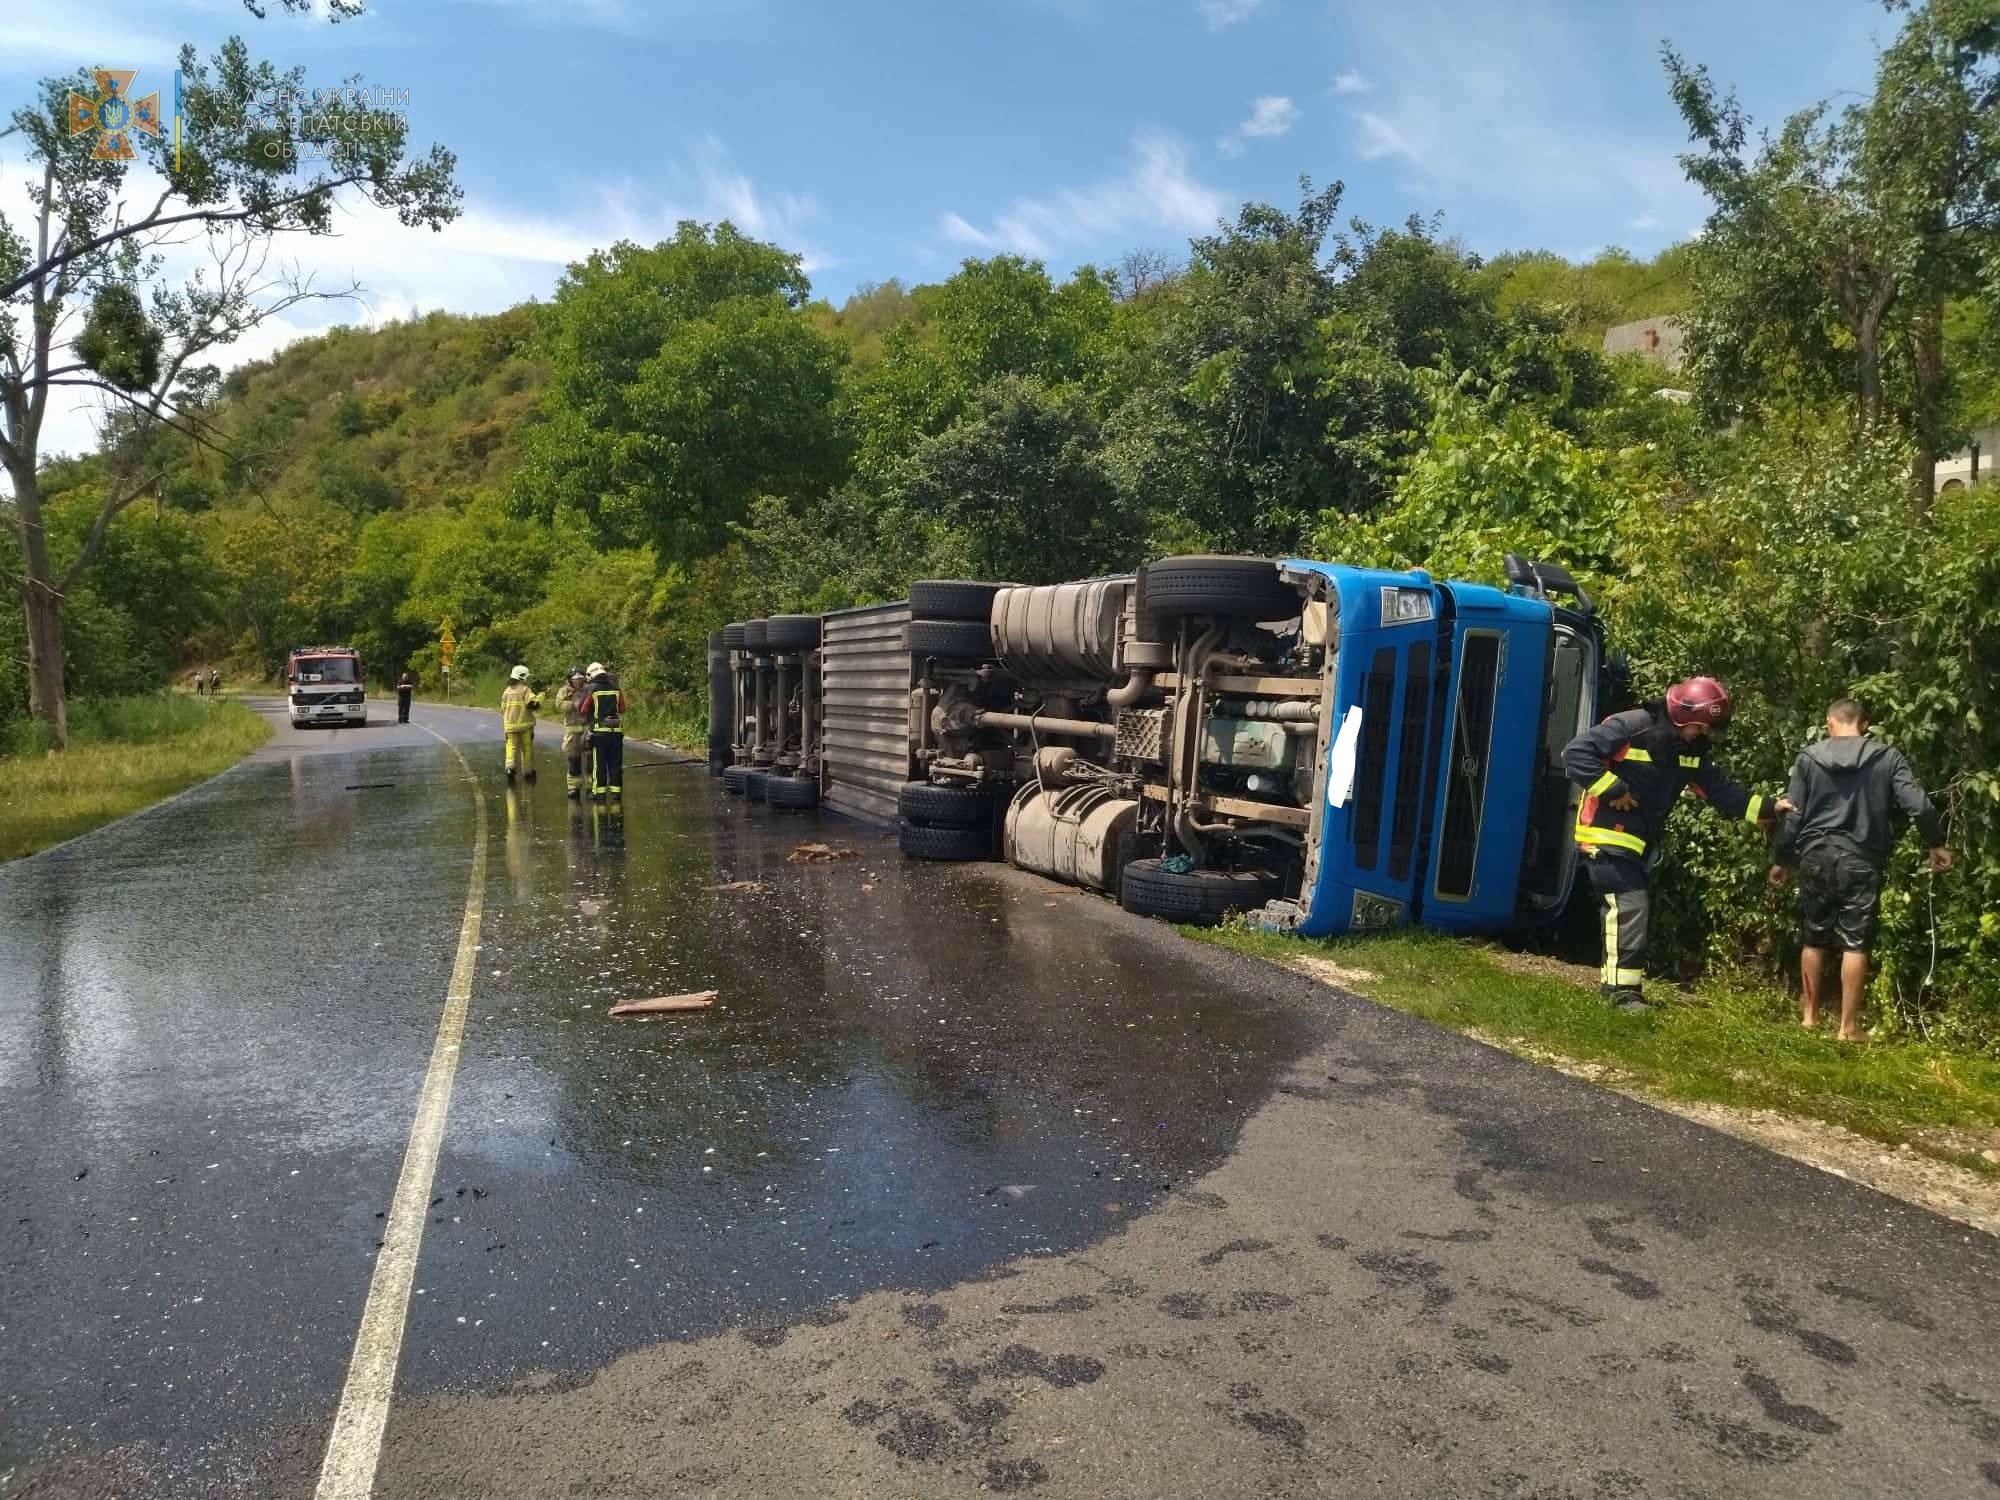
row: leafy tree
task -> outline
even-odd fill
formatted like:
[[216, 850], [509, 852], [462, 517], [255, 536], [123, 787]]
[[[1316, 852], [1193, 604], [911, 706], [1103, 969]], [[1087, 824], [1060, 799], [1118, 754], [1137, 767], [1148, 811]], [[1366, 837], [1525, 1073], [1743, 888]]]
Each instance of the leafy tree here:
[[2000, 11], [1988, 0], [1885, 0], [1886, 8], [1907, 18], [1880, 59], [1874, 93], [1835, 114], [1825, 102], [1801, 111], [1751, 152], [1750, 123], [1734, 96], [1719, 96], [1707, 71], [1665, 52], [1672, 94], [1698, 149], [1682, 158], [1689, 177], [1709, 195], [1714, 209], [1692, 259], [1696, 304], [1689, 318], [1688, 357], [1703, 397], [1715, 408], [1770, 404], [1773, 392], [1807, 405], [1833, 391], [1848, 396], [1865, 426], [1893, 420], [1913, 437], [1912, 489], [1926, 509], [1933, 495], [1935, 462], [1955, 438], [1944, 328], [1947, 304], [1994, 276], [2000, 227]]
[[564, 509], [591, 519], [601, 540], [626, 547], [651, 542], [666, 559], [689, 559], [714, 548], [759, 492], [807, 492], [838, 477], [844, 456], [833, 412], [843, 351], [801, 312], [809, 288], [796, 256], [743, 236], [726, 222], [710, 229], [686, 221], [672, 239], [649, 249], [624, 242], [568, 271], [549, 310], [542, 347], [552, 369], [543, 422], [530, 433], [512, 492], [521, 511], [547, 519]]
[[1140, 531], [1103, 466], [1096, 423], [1076, 387], [1051, 387], [1037, 378], [1007, 375], [981, 389], [966, 416], [941, 435], [922, 441], [898, 470], [887, 495], [893, 509], [928, 519], [962, 540], [976, 576], [1041, 584], [1129, 566]]
[[923, 322], [902, 322], [885, 337], [882, 359], [858, 381], [849, 420], [859, 429], [857, 468], [863, 478], [879, 485], [921, 440], [942, 433], [968, 409], [976, 392], [989, 382], [1006, 375], [1029, 376], [1053, 384], [1080, 380], [1094, 389], [1101, 385], [1106, 341], [1115, 323], [1111, 282], [1104, 274], [1086, 266], [1058, 287], [1040, 263], [1011, 255], [965, 261], [955, 275], [931, 291]]
[[[127, 207], [128, 160], [98, 154], [99, 132], [70, 130], [70, 94], [96, 98], [100, 85], [87, 73], [44, 81], [39, 98], [11, 116], [39, 178], [29, 186], [34, 212], [27, 234], [0, 215], [0, 459], [13, 493], [5, 513], [19, 551], [31, 708], [61, 745], [66, 742], [62, 609], [121, 510], [158, 487], [149, 441], [163, 428], [203, 434], [196, 408], [211, 388], [202, 357], [285, 309], [322, 292], [269, 270], [272, 242], [282, 234], [328, 232], [336, 199], [347, 192], [396, 212], [406, 224], [439, 226], [458, 211], [453, 158], [440, 148], [409, 158], [402, 118], [346, 97], [308, 102], [302, 73], [253, 62], [241, 39], [231, 38], [204, 68], [191, 47], [182, 49], [184, 127], [180, 160], [158, 132], [126, 132], [165, 186], [152, 200]], [[52, 558], [38, 472], [42, 429], [52, 391], [96, 390], [118, 414], [106, 427], [114, 474], [76, 553], [59, 571]], [[165, 278], [162, 250], [202, 230], [212, 262], [175, 286]]]

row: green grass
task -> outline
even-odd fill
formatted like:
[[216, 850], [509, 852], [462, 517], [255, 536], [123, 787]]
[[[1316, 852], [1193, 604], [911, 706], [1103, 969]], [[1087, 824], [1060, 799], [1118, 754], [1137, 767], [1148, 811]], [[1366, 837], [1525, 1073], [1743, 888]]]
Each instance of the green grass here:
[[0, 862], [30, 854], [164, 799], [228, 767], [268, 738], [271, 727], [261, 718], [235, 701], [206, 702], [179, 692], [151, 696], [72, 702], [69, 706], [70, 749], [60, 752], [50, 749], [47, 734], [39, 725], [19, 725], [0, 747]]
[[1859, 1047], [1838, 1044], [1827, 1030], [1809, 1033], [1797, 1024], [1795, 1002], [1778, 991], [1725, 981], [1707, 983], [1692, 992], [1649, 991], [1662, 1005], [1649, 1015], [1622, 1015], [1603, 1006], [1593, 984], [1576, 982], [1559, 966], [1419, 931], [1317, 942], [1227, 927], [1189, 935], [1281, 964], [1316, 958], [1375, 976], [1343, 983], [1381, 1003], [1531, 1055], [1553, 1056], [1612, 1069], [1613, 1081], [1670, 1098], [1780, 1111], [1838, 1124], [1880, 1141], [1910, 1144], [1933, 1155], [1991, 1173], [1992, 1167], [1963, 1145], [1963, 1133], [1983, 1136], [2000, 1126], [2000, 1062], [1965, 1052], [1911, 1042], [1875, 1042]]

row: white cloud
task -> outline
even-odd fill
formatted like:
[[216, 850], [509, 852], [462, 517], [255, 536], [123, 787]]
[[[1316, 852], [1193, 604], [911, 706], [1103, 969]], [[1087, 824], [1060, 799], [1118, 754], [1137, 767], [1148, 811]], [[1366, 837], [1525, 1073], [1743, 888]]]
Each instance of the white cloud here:
[[1251, 115], [1237, 128], [1241, 136], [1261, 138], [1280, 137], [1288, 133], [1296, 122], [1298, 111], [1291, 98], [1280, 96], [1264, 96], [1255, 101]]
[[1640, 233], [1659, 231], [1663, 226], [1664, 221], [1655, 213], [1647, 212], [1639, 215], [1628, 222], [1628, 229]]
[[[107, 20], [94, 11], [52, 6], [32, 8], [24, 4], [18, 14], [0, 16], [0, 68], [9, 71], [22, 64], [41, 71], [100, 66], [127, 68], [164, 67], [170, 71], [178, 54], [178, 44], [162, 35]], [[144, 75], [137, 81], [144, 90]]]
[[1212, 30], [1221, 30], [1247, 20], [1261, 8], [1265, 0], [1197, 0], [1196, 9], [1207, 21]]
[[[1467, 218], [1488, 212], [1517, 226], [1510, 232], [1532, 243], [1571, 243], [1649, 217], [1662, 226], [1701, 218], [1702, 199], [1676, 165], [1682, 137], [1668, 108], [1635, 114], [1624, 92], [1602, 80], [1602, 58], [1590, 54], [1566, 10], [1551, 0], [1525, 0], [1501, 9], [1469, 10], [1451, 0], [1398, 0], [1397, 5], [1356, 8], [1356, 68], [1337, 77], [1334, 90], [1352, 98], [1353, 151], [1364, 161], [1396, 161], [1408, 167], [1398, 191], [1448, 203]], [[1452, 47], [1437, 47], [1440, 34], [1452, 35]], [[1342, 88], [1350, 76], [1367, 88]]]
[[1226, 196], [1193, 176], [1184, 144], [1168, 134], [1143, 133], [1133, 141], [1131, 167], [1123, 174], [1082, 189], [1068, 189], [1043, 197], [1017, 199], [983, 228], [954, 211], [943, 214], [938, 229], [950, 242], [990, 253], [1007, 252], [1046, 260], [1065, 248], [1083, 250], [1107, 248], [1110, 237], [1137, 230], [1194, 234], [1210, 230], [1226, 209]]
[[[563, 268], [623, 238], [648, 244], [670, 236], [683, 218], [709, 222], [727, 218], [747, 234], [772, 240], [801, 254], [809, 271], [828, 258], [805, 238], [804, 228], [818, 213], [812, 197], [762, 190], [733, 161], [723, 143], [711, 136], [696, 140], [682, 159], [662, 166], [666, 190], [628, 181], [602, 182], [564, 213], [534, 212], [491, 200], [472, 200], [458, 218], [437, 231], [404, 227], [394, 215], [352, 198], [341, 204], [329, 236], [283, 236], [273, 247], [272, 270], [282, 264], [327, 292], [360, 284], [359, 298], [304, 303], [208, 357], [226, 371], [338, 323], [376, 325], [437, 310], [485, 314], [550, 294]], [[104, 397], [62, 390], [52, 398], [40, 445], [43, 456], [94, 449]], [[26, 218], [25, 165], [0, 147], [0, 206], [18, 226]], [[177, 278], [207, 258], [200, 241], [171, 249], [166, 273]], [[124, 191], [130, 202], [150, 202], [160, 180], [135, 170]]]
[[1368, 78], [1356, 71], [1348, 70], [1336, 75], [1330, 87], [1331, 92], [1337, 95], [1355, 95], [1371, 92], [1373, 85]]
[[1291, 98], [1280, 96], [1266, 96], [1255, 99], [1250, 116], [1240, 123], [1234, 132], [1217, 143], [1223, 155], [1233, 157], [1241, 154], [1244, 142], [1249, 139], [1280, 137], [1290, 132], [1297, 120], [1298, 111]]
[[1400, 157], [1415, 162], [1419, 160], [1417, 148], [1397, 127], [1384, 117], [1373, 112], [1363, 111], [1357, 118], [1363, 130], [1358, 152], [1364, 160], [1377, 160], [1393, 157]]

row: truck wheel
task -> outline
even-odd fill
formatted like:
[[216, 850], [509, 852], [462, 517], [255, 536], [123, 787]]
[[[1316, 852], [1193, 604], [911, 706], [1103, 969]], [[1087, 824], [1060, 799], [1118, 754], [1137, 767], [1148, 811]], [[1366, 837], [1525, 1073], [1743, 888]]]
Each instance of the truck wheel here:
[[1281, 581], [1273, 560], [1255, 557], [1196, 555], [1163, 559], [1145, 567], [1142, 602], [1147, 613], [1164, 618], [1192, 616], [1224, 616], [1255, 621], [1287, 619], [1300, 615], [1303, 601], [1297, 590]]
[[819, 799], [819, 789], [816, 781], [809, 777], [771, 775], [765, 782], [764, 799], [770, 806], [791, 809], [810, 809], [816, 807]]
[[1130, 861], [1124, 869], [1120, 887], [1120, 906], [1134, 914], [1199, 926], [1214, 925], [1230, 912], [1256, 908], [1281, 893], [1279, 878], [1264, 871], [1237, 871], [1195, 870], [1180, 874], [1166, 869], [1158, 858]]
[[762, 653], [767, 647], [767, 632], [768, 620], [759, 619], [754, 621], [746, 622], [743, 626], [743, 647], [754, 653]]
[[950, 661], [984, 661], [994, 655], [989, 626], [983, 621], [913, 619], [908, 626], [908, 646], [913, 656], [937, 658]]
[[984, 828], [990, 826], [991, 804], [986, 795], [974, 790], [910, 781], [904, 785], [898, 796], [898, 815], [903, 821], [926, 825], [950, 827]]
[[728, 795], [741, 797], [747, 794], [747, 778], [749, 774], [748, 768], [740, 765], [729, 765], [722, 770], [722, 778], [724, 789]]
[[747, 772], [744, 780], [746, 797], [753, 802], [762, 802], [766, 800], [767, 788], [770, 777], [766, 770], [754, 769]]
[[787, 652], [816, 650], [821, 644], [821, 621], [818, 615], [779, 615], [765, 620], [765, 643], [770, 650]]
[[973, 621], [985, 623], [990, 619], [992, 600], [1001, 589], [1014, 585], [966, 580], [918, 580], [909, 586], [909, 602], [912, 618], [936, 621]]
[[722, 644], [727, 649], [742, 649], [746, 643], [745, 633], [747, 624], [740, 622], [732, 622], [724, 626], [722, 633]]
[[992, 837], [989, 829], [924, 825], [905, 820], [900, 821], [898, 840], [901, 851], [907, 856], [938, 861], [977, 861], [989, 859], [992, 853]]

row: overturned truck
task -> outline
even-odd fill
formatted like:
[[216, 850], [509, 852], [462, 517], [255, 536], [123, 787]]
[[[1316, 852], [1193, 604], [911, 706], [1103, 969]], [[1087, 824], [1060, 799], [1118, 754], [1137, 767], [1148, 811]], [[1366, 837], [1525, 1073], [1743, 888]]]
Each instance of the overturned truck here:
[[1509, 556], [1507, 589], [1303, 560], [1193, 555], [1163, 559], [1130, 574], [1035, 587], [951, 579], [914, 582], [908, 600], [817, 616], [789, 615], [732, 624], [710, 640], [710, 767], [730, 794], [785, 809], [815, 806], [895, 824], [904, 854], [931, 860], [993, 859], [1113, 897], [1134, 913], [1202, 924], [1240, 910], [1277, 929], [1322, 936], [1416, 922], [1453, 931], [1495, 931], [1553, 920], [1566, 903], [1576, 871], [1572, 832], [1578, 792], [1562, 772], [1561, 750], [1609, 696], [1601, 626], [1588, 596], [1559, 568]]

